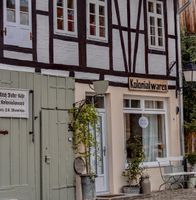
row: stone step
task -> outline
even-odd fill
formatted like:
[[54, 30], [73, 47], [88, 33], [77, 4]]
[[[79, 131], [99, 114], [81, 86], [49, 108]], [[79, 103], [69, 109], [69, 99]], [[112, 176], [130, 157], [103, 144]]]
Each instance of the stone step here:
[[101, 195], [96, 197], [96, 200], [130, 200], [138, 198], [140, 196], [144, 196], [140, 194], [110, 194], [108, 195]]

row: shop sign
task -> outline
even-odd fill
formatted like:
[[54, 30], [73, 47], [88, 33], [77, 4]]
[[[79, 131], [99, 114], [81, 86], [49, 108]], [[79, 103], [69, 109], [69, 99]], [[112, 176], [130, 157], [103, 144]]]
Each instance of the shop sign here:
[[141, 117], [140, 117], [138, 122], [141, 128], [147, 128], [149, 123], [148, 120], [148, 118], [143, 116]]
[[159, 80], [151, 79], [139, 78], [129, 77], [129, 89], [132, 90], [146, 91], [163, 92], [168, 92], [168, 87], [167, 80]]
[[0, 117], [4, 117], [23, 118], [28, 118], [29, 116], [29, 91], [25, 90], [6, 89], [0, 88]]

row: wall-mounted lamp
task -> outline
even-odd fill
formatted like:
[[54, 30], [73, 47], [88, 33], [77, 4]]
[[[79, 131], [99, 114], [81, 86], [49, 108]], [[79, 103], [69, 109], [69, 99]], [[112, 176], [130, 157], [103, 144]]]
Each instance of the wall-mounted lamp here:
[[93, 81], [93, 89], [91, 86], [91, 90], [92, 89], [95, 91], [96, 95], [103, 94], [107, 91], [109, 83], [109, 81], [105, 80], [101, 80], [99, 81]]
[[183, 73], [186, 81], [189, 82], [195, 82], [196, 80], [196, 64], [194, 64], [190, 62], [190, 63], [185, 64], [184, 66]]

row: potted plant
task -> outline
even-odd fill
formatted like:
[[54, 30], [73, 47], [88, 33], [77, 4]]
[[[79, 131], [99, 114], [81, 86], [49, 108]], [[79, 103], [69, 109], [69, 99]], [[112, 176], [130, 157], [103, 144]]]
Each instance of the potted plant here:
[[139, 193], [139, 181], [144, 170], [144, 168], [145, 167], [141, 166], [143, 162], [145, 157], [141, 141], [141, 137], [137, 136], [134, 136], [129, 139], [126, 144], [127, 152], [127, 166], [125, 170], [123, 171], [122, 175], [126, 177], [127, 179], [128, 185], [123, 187], [123, 192], [128, 193]]
[[70, 109], [69, 113], [73, 114], [72, 115], [70, 126], [70, 128], [73, 133], [73, 142], [72, 140], [73, 147], [75, 154], [80, 155], [83, 159], [85, 163], [85, 174], [81, 174], [82, 191], [83, 195], [83, 199], [94, 199], [95, 197], [95, 179], [96, 175], [91, 166], [90, 161], [90, 156], [91, 158], [93, 152], [92, 149], [96, 147], [97, 143], [96, 144], [96, 139], [94, 133], [96, 128], [96, 124], [98, 121], [98, 113], [94, 105], [90, 104], [87, 103], [86, 100], [82, 100], [82, 101], [75, 103], [72, 109]]
[[190, 166], [190, 170], [193, 171], [195, 170], [196, 166], [195, 167], [196, 163], [196, 152], [192, 152], [194, 153], [188, 153], [186, 156], [186, 158]]

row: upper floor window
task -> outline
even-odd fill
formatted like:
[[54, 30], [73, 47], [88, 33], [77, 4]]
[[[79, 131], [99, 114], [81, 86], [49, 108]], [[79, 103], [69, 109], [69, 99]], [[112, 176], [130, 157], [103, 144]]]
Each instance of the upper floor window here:
[[87, 0], [87, 32], [88, 38], [96, 39], [101, 40], [106, 40], [107, 38], [107, 0]]
[[156, 48], [163, 49], [164, 47], [164, 23], [163, 6], [163, 2], [154, 0], [149, 0], [147, 1], [148, 17], [148, 26], [149, 42], [149, 46], [152, 48]]
[[56, 31], [62, 33], [75, 34], [76, 32], [76, 0], [55, 0], [55, 7], [54, 5], [55, 11], [55, 25]]
[[31, 0], [4, 0], [4, 31], [5, 35], [4, 36], [4, 40], [5, 44], [13, 45], [17, 46], [26, 47], [31, 47], [32, 45], [31, 20]]

